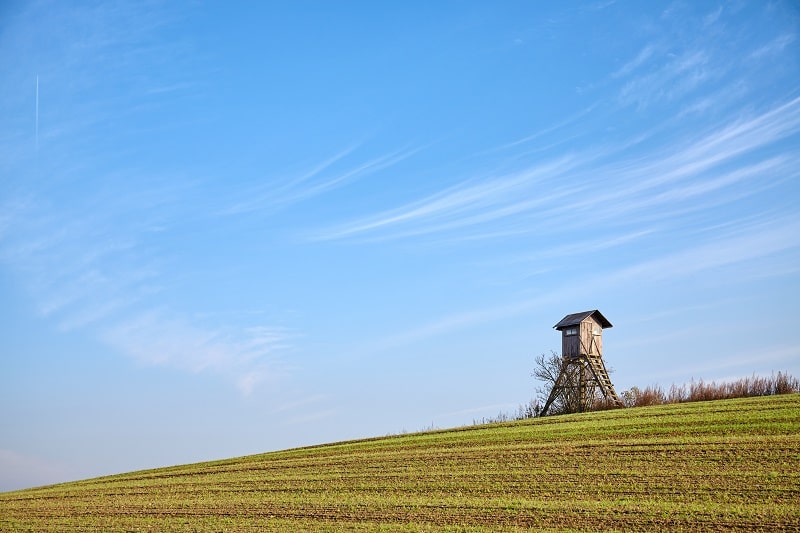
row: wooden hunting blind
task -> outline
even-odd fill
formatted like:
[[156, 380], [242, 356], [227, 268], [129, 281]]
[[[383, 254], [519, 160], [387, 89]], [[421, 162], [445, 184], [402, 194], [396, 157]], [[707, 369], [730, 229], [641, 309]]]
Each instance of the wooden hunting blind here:
[[564, 405], [577, 412], [593, 409], [595, 400], [602, 396], [610, 405], [622, 407], [623, 403], [615, 391], [602, 358], [602, 330], [613, 326], [597, 309], [567, 315], [553, 327], [562, 333], [562, 355], [561, 366], [558, 377], [540, 414], [545, 415], [553, 402], [560, 396]]

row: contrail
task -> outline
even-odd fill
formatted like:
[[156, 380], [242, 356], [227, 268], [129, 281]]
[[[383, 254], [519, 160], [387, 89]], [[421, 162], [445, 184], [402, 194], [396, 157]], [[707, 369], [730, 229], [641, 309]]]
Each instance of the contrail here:
[[37, 74], [36, 81], [36, 105], [35, 110], [36, 108], [35, 115], [35, 145], [37, 152], [39, 147], [38, 138], [38, 131], [39, 109], [39, 78]]

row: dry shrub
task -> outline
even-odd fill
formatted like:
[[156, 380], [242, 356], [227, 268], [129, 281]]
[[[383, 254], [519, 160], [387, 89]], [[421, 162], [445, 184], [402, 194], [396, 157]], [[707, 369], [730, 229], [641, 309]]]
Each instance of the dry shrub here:
[[677, 385], [673, 384], [667, 394], [658, 386], [648, 386], [644, 390], [634, 387], [622, 393], [622, 399], [627, 407], [636, 407], [665, 404], [749, 397], [765, 396], [800, 392], [800, 380], [785, 372], [778, 372], [777, 375], [773, 373], [770, 377], [762, 377], [754, 375], [731, 382], [706, 382], [701, 379], [696, 382], [692, 380], [689, 384]]
[[798, 392], [800, 391], [800, 381], [796, 378], [787, 373], [778, 372], [777, 377], [775, 380], [773, 394], [784, 394]]
[[688, 401], [688, 393], [685, 384], [679, 386], [675, 384], [673, 384], [667, 397], [667, 403], [680, 403]]
[[595, 399], [592, 405], [592, 411], [599, 411], [615, 409], [619, 408], [619, 406], [616, 402], [609, 398], [600, 397]]
[[659, 405], [665, 403], [666, 399], [661, 387], [656, 385], [646, 386], [644, 390], [639, 391], [634, 400], [634, 406], [644, 406]]
[[689, 385], [689, 396], [687, 401], [693, 402], [696, 401], [704, 401], [724, 399], [726, 398], [725, 392], [726, 388], [725, 383], [718, 385], [715, 382], [705, 383], [702, 379], [697, 382], [692, 381]]

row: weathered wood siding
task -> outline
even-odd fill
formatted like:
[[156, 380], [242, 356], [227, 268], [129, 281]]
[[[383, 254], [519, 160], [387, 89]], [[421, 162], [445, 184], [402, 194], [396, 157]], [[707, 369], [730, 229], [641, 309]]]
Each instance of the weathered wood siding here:
[[599, 321], [595, 321], [596, 324], [595, 329], [594, 340], [596, 353], [602, 357], [603, 352], [602, 341], [602, 333], [603, 329]]
[[567, 331], [572, 327], [565, 328], [562, 332], [562, 356], [568, 358], [573, 358], [582, 355], [598, 355], [602, 356], [602, 328], [599, 322], [590, 316], [577, 325], [578, 334], [573, 336], [567, 335]]
[[565, 328], [562, 332], [562, 357], [569, 358], [579, 357], [580, 353], [580, 335], [568, 336], [567, 332], [569, 328]]
[[581, 340], [582, 354], [589, 355], [602, 355], [602, 329], [599, 323], [591, 317], [587, 317], [581, 324]]

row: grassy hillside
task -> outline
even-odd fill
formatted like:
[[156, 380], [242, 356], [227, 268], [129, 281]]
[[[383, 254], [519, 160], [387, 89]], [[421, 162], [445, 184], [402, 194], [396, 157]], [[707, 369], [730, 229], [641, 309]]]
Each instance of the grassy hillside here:
[[498, 425], [348, 442], [214, 462], [132, 473], [0, 495], [0, 531], [249, 531], [513, 531], [529, 528], [537, 530], [619, 530], [800, 531], [800, 394], [661, 406], [538, 419]]

